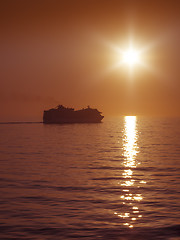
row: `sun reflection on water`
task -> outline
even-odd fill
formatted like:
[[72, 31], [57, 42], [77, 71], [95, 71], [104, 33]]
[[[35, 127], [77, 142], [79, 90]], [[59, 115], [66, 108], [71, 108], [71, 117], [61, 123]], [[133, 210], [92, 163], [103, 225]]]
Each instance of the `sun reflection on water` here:
[[[137, 152], [138, 154], [137, 138], [136, 121], [136, 116], [126, 116], [125, 118], [125, 122], [124, 135], [123, 142], [124, 158], [125, 156], [124, 165], [126, 167], [135, 168], [136, 166], [136, 161], [135, 163]], [[125, 175], [128, 175], [127, 172], [133, 173], [131, 169], [127, 169], [129, 170], [125, 170]]]
[[123, 193], [120, 197], [120, 198], [123, 202], [122, 201], [123, 206], [120, 210], [120, 211], [114, 213], [124, 221], [122, 225], [132, 228], [137, 220], [143, 216], [138, 212], [140, 212], [138, 207], [137, 205], [143, 198], [141, 193], [139, 193], [139, 184], [146, 183], [145, 181], [141, 181], [138, 183], [133, 174], [134, 174], [135, 168], [140, 164], [137, 160], [136, 157], [138, 153], [138, 146], [137, 141], [138, 137], [138, 133], [136, 125], [136, 116], [127, 116], [124, 118], [125, 120], [123, 135], [123, 154], [124, 158], [123, 165], [125, 169], [124, 170], [122, 174], [123, 179], [124, 179], [121, 184], [123, 188]]

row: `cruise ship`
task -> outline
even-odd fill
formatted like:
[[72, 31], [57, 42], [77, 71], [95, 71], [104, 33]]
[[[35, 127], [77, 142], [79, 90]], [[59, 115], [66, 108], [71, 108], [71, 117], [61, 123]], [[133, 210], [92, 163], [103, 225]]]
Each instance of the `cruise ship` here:
[[43, 123], [49, 124], [53, 124], [74, 123], [100, 123], [104, 117], [101, 114], [97, 109], [90, 108], [89, 106], [80, 110], [74, 110], [74, 108], [72, 108], [64, 107], [63, 105], [59, 105], [55, 108], [49, 109], [50, 110], [45, 110], [43, 116]]

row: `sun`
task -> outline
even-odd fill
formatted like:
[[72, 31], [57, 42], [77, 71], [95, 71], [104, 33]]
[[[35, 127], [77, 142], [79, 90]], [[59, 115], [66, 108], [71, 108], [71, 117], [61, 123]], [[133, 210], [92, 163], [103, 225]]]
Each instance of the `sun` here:
[[108, 74], [111, 72], [120, 70], [122, 73], [126, 70], [128, 74], [128, 78], [132, 79], [139, 74], [145, 70], [152, 73], [153, 74], [157, 74], [157, 71], [151, 65], [149, 61], [153, 55], [153, 49], [158, 43], [157, 39], [156, 41], [150, 42], [145, 45], [141, 42], [134, 41], [134, 37], [129, 37], [126, 41], [126, 42], [121, 41], [121, 45], [117, 45], [111, 42], [107, 41], [105, 41], [105, 45], [106, 44], [108, 48], [112, 50], [112, 55], [110, 55], [110, 61], [113, 61], [112, 62], [109, 67], [106, 68], [104, 73], [102, 74]]
[[140, 54], [138, 50], [131, 48], [130, 48], [125, 51], [123, 53], [122, 59], [124, 63], [126, 63], [130, 66], [132, 66], [140, 62]]

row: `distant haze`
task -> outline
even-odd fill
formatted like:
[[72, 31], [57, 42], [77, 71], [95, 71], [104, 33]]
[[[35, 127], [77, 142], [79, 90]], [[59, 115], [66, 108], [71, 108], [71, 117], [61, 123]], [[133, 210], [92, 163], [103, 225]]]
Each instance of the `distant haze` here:
[[[37, 1], [33, 0], [29, 1], [8, 0], [1, 3], [0, 14], [0, 25], [1, 29], [0, 46], [0, 104], [1, 110], [0, 121], [41, 121], [43, 110], [60, 104], [77, 109], [89, 105], [102, 111], [105, 116], [114, 115], [180, 116], [180, 27], [180, 1], [159, 0], [145, 1], [123, 1], [91, 0]], [[129, 35], [133, 35], [134, 41], [141, 47], [155, 42], [150, 51], [149, 60], [151, 70], [143, 68], [134, 72], [133, 79], [130, 83], [127, 69], [122, 68], [105, 72], [113, 62], [113, 51], [106, 43], [111, 43], [120, 46], [128, 42]]]

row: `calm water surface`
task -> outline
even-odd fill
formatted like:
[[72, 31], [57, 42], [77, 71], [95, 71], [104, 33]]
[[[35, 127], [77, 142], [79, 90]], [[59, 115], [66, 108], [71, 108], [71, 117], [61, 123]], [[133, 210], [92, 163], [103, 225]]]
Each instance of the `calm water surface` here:
[[121, 118], [107, 119], [101, 124], [46, 125], [40, 124], [0, 124], [0, 235], [0, 239], [136, 239], [166, 239], [175, 240], [180, 239], [180, 192], [180, 119], [166, 119], [123, 117]]

